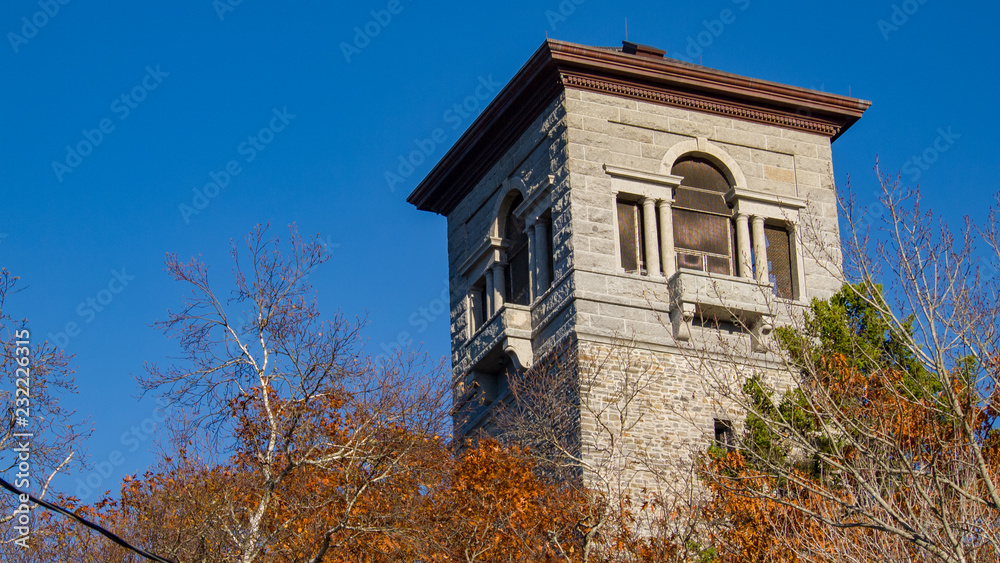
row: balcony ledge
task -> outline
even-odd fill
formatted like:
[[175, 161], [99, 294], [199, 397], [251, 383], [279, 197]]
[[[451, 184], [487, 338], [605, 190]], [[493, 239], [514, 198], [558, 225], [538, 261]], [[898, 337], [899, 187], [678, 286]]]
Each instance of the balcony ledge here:
[[667, 281], [672, 303], [670, 315], [674, 338], [679, 341], [689, 341], [691, 337], [691, 322], [696, 314], [708, 318], [735, 323], [749, 329], [756, 349], [761, 347], [763, 338], [771, 332], [774, 320], [773, 307], [773, 296], [771, 284], [760, 283], [756, 280], [681, 269]]
[[493, 350], [499, 346], [510, 356], [517, 369], [525, 369], [533, 364], [533, 355], [531, 341], [532, 332], [531, 319], [531, 307], [509, 303], [505, 303], [495, 315], [475, 333], [468, 343], [471, 366], [476, 366]]

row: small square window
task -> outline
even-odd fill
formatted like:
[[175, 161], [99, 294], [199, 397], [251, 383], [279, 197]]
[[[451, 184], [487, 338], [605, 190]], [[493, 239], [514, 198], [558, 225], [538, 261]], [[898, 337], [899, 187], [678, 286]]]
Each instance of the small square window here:
[[714, 438], [715, 446], [730, 452], [735, 450], [735, 437], [731, 421], [722, 419], [714, 419]]

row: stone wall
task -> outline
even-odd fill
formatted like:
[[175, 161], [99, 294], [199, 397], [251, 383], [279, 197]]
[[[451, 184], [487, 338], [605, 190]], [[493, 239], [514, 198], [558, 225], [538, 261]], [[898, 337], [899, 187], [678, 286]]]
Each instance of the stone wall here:
[[729, 421], [738, 432], [742, 428], [743, 413], [717, 391], [718, 384], [737, 385], [754, 370], [779, 396], [789, 388], [790, 377], [778, 366], [737, 366], [738, 358], [708, 358], [696, 352], [656, 352], [623, 342], [607, 344], [579, 342], [579, 384], [581, 401], [580, 428], [585, 482], [592, 488], [613, 495], [648, 500], [652, 494], [676, 498], [698, 498], [707, 491], [694, 472], [694, 460], [713, 444], [716, 420]]
[[627, 273], [620, 267], [614, 221], [616, 187], [605, 166], [621, 167], [666, 176], [674, 159], [689, 150], [708, 150], [727, 157], [748, 191], [804, 201], [798, 232], [804, 282], [797, 303], [780, 301], [774, 305], [780, 309], [795, 308], [816, 297], [825, 299], [841, 287], [839, 238], [830, 141], [824, 136], [586, 91], [569, 89], [566, 93], [566, 121], [569, 159], [572, 261], [578, 314], [576, 330], [583, 340], [590, 336], [602, 341], [617, 337], [668, 347], [674, 343], [665, 328], [664, 316], [671, 306], [664, 276], [649, 276]]
[[[690, 453], [709, 446], [716, 418], [738, 420], [740, 415], [706, 390], [705, 365], [693, 363], [691, 354], [715, 359], [714, 371], [734, 374], [751, 364], [772, 374], [773, 386], [784, 390], [789, 384], [772, 358], [758, 349], [748, 327], [691, 324], [689, 341], [677, 341], [676, 298], [665, 276], [627, 273], [620, 266], [616, 226], [616, 191], [623, 185], [608, 169], [627, 169], [634, 175], [668, 176], [674, 159], [693, 150], [723, 163], [738, 188], [778, 200], [800, 202], [795, 209], [797, 257], [800, 274], [797, 300], [774, 299], [763, 286], [760, 295], [739, 295], [740, 311], [765, 304], [776, 323], [793, 322], [810, 299], [830, 297], [841, 286], [839, 238], [830, 141], [824, 136], [570, 88], [548, 106], [448, 217], [449, 268], [452, 300], [452, 360], [455, 402], [470, 400], [469, 372], [484, 351], [479, 338], [495, 347], [503, 338], [503, 327], [490, 323], [478, 332], [469, 327], [468, 292], [492, 256], [485, 250], [506, 197], [518, 189], [527, 201], [544, 195], [551, 215], [551, 250], [554, 256], [552, 283], [529, 307], [531, 346], [537, 359], [561, 342], [577, 342], [582, 362], [604, 357], [604, 371], [585, 373], [580, 382], [581, 399], [586, 403], [580, 421], [582, 449], [595, 466], [604, 464], [623, 472], [631, 492], [665, 483], [658, 471], [670, 473], [675, 484], [690, 480]], [[645, 380], [631, 407], [637, 419], [625, 428], [613, 416], [632, 362]], [[622, 433], [615, 456], [606, 455], [608, 432]], [[646, 470], [634, 466], [636, 458], [651, 462]], [[628, 363], [620, 357], [624, 349], [630, 349]], [[720, 289], [718, 298], [731, 301]]]
[[448, 216], [449, 281], [452, 299], [451, 306], [452, 362], [455, 399], [464, 394], [466, 381], [461, 380], [472, 366], [470, 338], [476, 330], [471, 327], [468, 294], [471, 287], [477, 282], [492, 256], [483, 250], [488, 238], [496, 235], [496, 224], [504, 200], [515, 190], [520, 191], [525, 199], [531, 199], [543, 191], [551, 200], [554, 264], [553, 280], [549, 290], [534, 310], [533, 326], [542, 331], [551, 324], [552, 328], [541, 341], [546, 342], [551, 334], [565, 334], [572, 327], [572, 317], [565, 317], [564, 309], [571, 296], [570, 269], [568, 227], [571, 215], [568, 207], [568, 177], [566, 168], [565, 107], [561, 96], [550, 104], [493, 166], [468, 195]]
[[[573, 272], [575, 328], [582, 360], [592, 365], [582, 369], [581, 396], [586, 406], [581, 418], [582, 444], [591, 464], [617, 470], [633, 495], [645, 487], [681, 486], [690, 482], [690, 452], [705, 450], [713, 439], [715, 418], [738, 421], [741, 415], [709, 390], [711, 378], [736, 373], [752, 364], [769, 375], [773, 387], [787, 390], [790, 381], [768, 355], [754, 352], [747, 330], [693, 327], [688, 353], [681, 353], [670, 323], [671, 297], [665, 277], [627, 273], [620, 267], [615, 220], [616, 183], [607, 166], [667, 176], [674, 159], [692, 149], [726, 158], [734, 174], [748, 191], [804, 202], [796, 232], [803, 283], [796, 301], [767, 298], [777, 323], [791, 322], [812, 298], [827, 298], [841, 286], [839, 237], [830, 140], [824, 136], [573, 89], [565, 95], [571, 218], [569, 238]], [[625, 419], [618, 405], [630, 385], [639, 385]], [[610, 460], [610, 436], [618, 431], [618, 463]], [[650, 462], [650, 472], [636, 466], [637, 459]], [[693, 358], [717, 358], [710, 367]], [[601, 365], [600, 377], [587, 375]], [[633, 421], [623, 429], [620, 420]]]

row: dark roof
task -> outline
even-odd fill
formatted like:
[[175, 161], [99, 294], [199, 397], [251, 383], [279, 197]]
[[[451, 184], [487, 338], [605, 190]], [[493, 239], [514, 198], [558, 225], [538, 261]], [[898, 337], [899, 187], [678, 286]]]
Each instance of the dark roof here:
[[592, 47], [547, 39], [409, 196], [407, 201], [421, 209], [446, 215], [452, 211], [496, 161], [519, 137], [523, 131], [565, 87], [592, 90], [666, 105], [670, 105], [826, 135], [834, 140], [856, 122], [870, 105], [868, 101], [750, 78], [655, 55], [659, 50], [642, 45], [626, 44], [626, 50], [639, 51], [630, 55], [621, 48]]

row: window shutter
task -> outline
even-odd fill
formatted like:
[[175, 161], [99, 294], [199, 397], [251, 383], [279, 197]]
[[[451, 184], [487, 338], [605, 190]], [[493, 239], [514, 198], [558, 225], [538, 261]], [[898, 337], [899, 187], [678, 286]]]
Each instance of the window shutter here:
[[794, 299], [791, 266], [791, 247], [788, 231], [781, 227], [766, 225], [764, 229], [767, 248], [767, 253], [769, 280], [773, 285], [775, 295], [782, 298]]
[[725, 177], [712, 163], [705, 159], [694, 157], [689, 157], [678, 161], [672, 168], [671, 174], [684, 177], [683, 185], [709, 191], [725, 194], [730, 188], [729, 182]]
[[678, 260], [678, 267], [686, 269], [699, 270], [703, 271], [705, 269], [704, 260], [704, 256], [699, 254], [691, 254], [682, 252], [678, 252], [677, 256]]
[[675, 196], [674, 207], [719, 214], [727, 216], [731, 215], [732, 211], [725, 202], [723, 195], [719, 193], [698, 189], [689, 188], [684, 186], [678, 186], [675, 191]]
[[729, 256], [729, 232], [728, 219], [724, 217], [678, 209], [674, 213], [674, 237], [675, 247], [724, 256]]
[[642, 242], [640, 225], [641, 225], [640, 209], [638, 203], [623, 201], [618, 201], [617, 206], [619, 234], [621, 254], [621, 266], [628, 272], [639, 272], [642, 266], [643, 254]]

